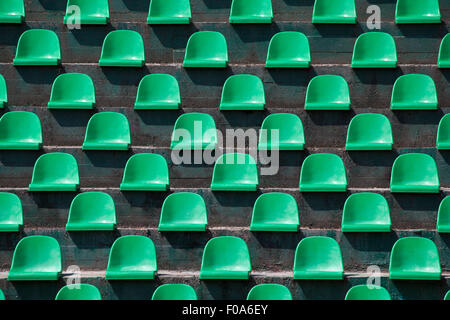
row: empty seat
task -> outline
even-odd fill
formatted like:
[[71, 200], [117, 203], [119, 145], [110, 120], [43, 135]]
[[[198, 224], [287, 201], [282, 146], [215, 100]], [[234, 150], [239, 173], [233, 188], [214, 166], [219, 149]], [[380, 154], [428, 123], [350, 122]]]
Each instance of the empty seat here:
[[397, 64], [397, 53], [395, 41], [393, 37], [390, 34], [382, 32], [368, 32], [360, 35], [355, 43], [353, 54], [352, 65], [353, 68], [396, 68]]
[[178, 82], [172, 75], [166, 74], [151, 74], [146, 76], [140, 81], [139, 85], [134, 109], [139, 110], [163, 109], [167, 110], [172, 109], [179, 109], [181, 103], [180, 90]]
[[328, 280], [339, 280], [343, 279], [343, 275], [344, 269], [341, 251], [338, 243], [332, 238], [320, 236], [315, 236], [302, 239], [298, 245], [295, 253], [294, 266], [294, 279]]
[[22, 23], [25, 19], [25, 13], [24, 0], [4, 0], [0, 2], [0, 23]]
[[450, 150], [450, 114], [446, 114], [440, 121], [437, 134], [437, 141], [436, 145], [437, 149], [442, 150]]
[[192, 16], [191, 13], [190, 0], [150, 0], [149, 13], [147, 20], [147, 24], [189, 24]]
[[323, 153], [309, 155], [306, 159], [305, 159], [301, 168], [300, 181], [299, 188], [301, 192], [345, 192], [347, 189], [347, 178], [344, 164], [341, 158], [335, 154]]
[[112, 198], [109, 194], [101, 192], [85, 192], [77, 195], [72, 202], [69, 211], [68, 220], [66, 226], [66, 231], [110, 231], [114, 230], [116, 223], [116, 216], [114, 200]]
[[61, 64], [61, 56], [60, 45], [58, 37], [54, 31], [41, 29], [30, 29], [23, 32], [19, 39], [17, 46], [16, 55], [13, 61], [13, 65], [18, 66], [55, 66]]
[[450, 300], [450, 289], [446, 294], [444, 298], [444, 300]]
[[266, 63], [266, 68], [308, 68], [311, 62], [309, 42], [307, 37], [302, 32], [286, 31], [284, 32], [279, 32], [273, 36], [269, 44]]
[[7, 105], [8, 101], [7, 87], [6, 82], [3, 76], [0, 73], [0, 108], [4, 108]]
[[0, 288], [0, 301], [3, 300], [5, 300], [5, 296], [2, 290]]
[[19, 150], [38, 150], [42, 147], [43, 141], [41, 123], [39, 118], [34, 112], [20, 111], [11, 111], [4, 114], [0, 119], [0, 149]]
[[60, 289], [55, 299], [56, 300], [103, 300], [99, 291], [95, 286], [88, 284], [71, 284], [65, 286]]
[[355, 24], [357, 20], [357, 15], [356, 11], [355, 0], [343, 0], [339, 1], [331, 0], [315, 0], [312, 19], [312, 23], [326, 23], [349, 24]]
[[197, 296], [195, 290], [191, 286], [184, 284], [165, 284], [160, 286], [153, 292], [152, 300], [197, 300]]
[[148, 153], [143, 153], [139, 154], [136, 154], [129, 158], [125, 167], [123, 178], [120, 188], [121, 191], [166, 191], [169, 186], [169, 172], [167, 163], [164, 157], [158, 154]]
[[[66, 13], [64, 17], [64, 24], [94, 24], [103, 25], [108, 23], [110, 17], [108, 0], [68, 0], [67, 3]], [[72, 6], [76, 6], [80, 9], [74, 11]]]
[[141, 67], [144, 65], [145, 59], [144, 43], [142, 37], [138, 32], [130, 30], [116, 30], [110, 32], [105, 38], [103, 44], [101, 55], [99, 62], [99, 66], [106, 67]]
[[437, 221], [437, 231], [441, 233], [450, 233], [450, 196], [446, 196], [442, 201], [439, 207]]
[[28, 236], [20, 240], [15, 249], [10, 270], [8, 276], [8, 281], [35, 281], [40, 280], [44, 281], [53, 280], [57, 280], [62, 270], [62, 265], [61, 250], [59, 244], [56, 239], [46, 236]]
[[0, 232], [18, 232], [23, 224], [23, 214], [21, 201], [18, 196], [12, 193], [0, 192]]
[[350, 104], [351, 106], [349, 87], [346, 79], [341, 76], [335, 75], [320, 75], [313, 78], [309, 83], [306, 94], [305, 105], [305, 110], [350, 110]]
[[210, 239], [204, 249], [201, 267], [200, 279], [248, 279], [251, 268], [251, 264], [250, 257], [247, 245], [241, 238], [230, 236], [222, 236]]
[[342, 232], [390, 232], [391, 226], [390, 212], [388, 204], [385, 198], [380, 194], [369, 192], [364, 192], [360, 193], [352, 194], [346, 201], [344, 205], [342, 220]]
[[389, 120], [385, 115], [372, 113], [366, 113], [362, 114], [359, 114], [352, 118], [348, 128], [346, 146], [346, 150], [392, 150], [393, 142], [392, 128]]
[[401, 76], [395, 81], [392, 94], [391, 103], [391, 110], [436, 110], [438, 106], [437, 90], [434, 81], [430, 76], [422, 74], [410, 74]]
[[275, 113], [277, 114], [272, 114], [266, 117], [263, 122], [261, 127], [258, 148], [260, 150], [303, 150], [305, 141], [303, 125], [301, 120], [296, 114], [282, 113]]
[[52, 87], [50, 99], [48, 103], [48, 108], [53, 109], [92, 109], [96, 103], [94, 83], [88, 75], [80, 73], [66, 73], [58, 76], [55, 80]]
[[292, 296], [288, 288], [282, 285], [278, 284], [261, 284], [253, 287], [248, 294], [247, 300], [292, 300]]
[[244, 74], [232, 75], [226, 81], [223, 88], [220, 106], [220, 110], [264, 110], [265, 103], [265, 94], [263, 82], [260, 78], [254, 75]]
[[108, 264], [105, 276], [105, 280], [138, 280], [153, 279], [157, 270], [157, 262], [155, 246], [152, 240], [148, 237], [136, 235], [129, 235], [118, 238], [113, 244], [110, 252]]
[[389, 275], [389, 279], [420, 280], [440, 280], [441, 269], [438, 251], [434, 242], [429, 239], [421, 237], [407, 237], [397, 240], [392, 249], [390, 258]]
[[228, 63], [228, 52], [226, 39], [221, 33], [213, 31], [200, 31], [191, 35], [188, 41], [185, 52], [185, 57], [183, 63], [183, 67], [197, 67], [220, 68], [225, 68]]
[[101, 112], [93, 115], [90, 119], [87, 125], [85, 137], [82, 147], [83, 150], [128, 150], [131, 144], [130, 129], [128, 121], [125, 115], [117, 112]]
[[159, 226], [158, 231], [206, 231], [206, 227], [208, 223], [206, 206], [203, 198], [199, 194], [188, 192], [179, 192], [170, 195], [166, 198], [162, 206]]
[[410, 153], [398, 156], [395, 161], [392, 168], [390, 186], [391, 192], [402, 193], [439, 193], [439, 189], [440, 185], [437, 166], [434, 160], [430, 155], [419, 153]]
[[250, 229], [252, 231], [276, 231], [297, 232], [300, 224], [299, 219], [299, 215], [297, 203], [294, 197], [286, 193], [275, 192], [271, 193], [266, 193], [259, 196], [256, 201], [253, 208], [253, 212]]
[[194, 150], [215, 149], [217, 145], [217, 132], [215, 122], [211, 115], [204, 113], [192, 112], [194, 113], [187, 113], [183, 114], [177, 119], [173, 130], [170, 148], [178, 150]]
[[440, 47], [438, 59], [438, 67], [441, 68], [450, 68], [450, 33], [447, 33], [442, 40]]
[[219, 157], [216, 161], [214, 168], [211, 186], [211, 191], [257, 191], [259, 181], [258, 178], [258, 171], [256, 163], [253, 157], [249, 154], [237, 153], [226, 153]]
[[404, 23], [441, 23], [441, 15], [439, 5], [439, 0], [422, 0], [418, 1], [414, 0], [397, 0], [395, 18], [395, 22], [399, 24]]
[[32, 179], [29, 187], [29, 191], [76, 191], [79, 186], [79, 182], [78, 165], [76, 159], [70, 154], [59, 152], [42, 154], [36, 161], [33, 171]]
[[229, 20], [230, 23], [271, 23], [273, 18], [272, 0], [233, 0], [232, 2]]
[[345, 297], [345, 300], [391, 300], [390, 294], [384, 287], [373, 285], [358, 285], [349, 289]]

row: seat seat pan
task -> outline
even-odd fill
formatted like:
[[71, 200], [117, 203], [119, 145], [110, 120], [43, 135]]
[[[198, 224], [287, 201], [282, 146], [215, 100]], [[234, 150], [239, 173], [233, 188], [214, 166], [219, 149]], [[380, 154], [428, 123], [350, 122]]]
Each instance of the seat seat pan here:
[[131, 271], [107, 270], [105, 276], [106, 280], [141, 280], [154, 279], [155, 273], [157, 271], [148, 270], [150, 271], [134, 271], [136, 270]]
[[129, 143], [117, 142], [108, 142], [104, 141], [106, 142], [84, 142], [81, 149], [86, 150], [128, 150], [130, 145]]
[[88, 222], [72, 222], [67, 224], [66, 227], [66, 231], [110, 231], [114, 230], [115, 226], [115, 224], [114, 223], [104, 222], [92, 222], [86, 221]]
[[211, 190], [214, 191], [256, 191], [258, 187], [257, 184], [251, 183], [243, 183], [236, 182], [232, 183], [215, 183], [211, 185]]
[[59, 183], [55, 184], [49, 183], [48, 184], [44, 183], [33, 183], [29, 185], [29, 191], [77, 191], [79, 185], [77, 184], [67, 183]]
[[342, 280], [343, 278], [343, 272], [337, 271], [329, 271], [319, 270], [317, 271], [294, 271], [294, 279], [299, 280], [303, 279], [307, 280]]
[[54, 58], [22, 58], [16, 57], [18, 58], [14, 58], [13, 63], [14, 65], [19, 66], [29, 66], [36, 65], [34, 66], [42, 65], [55, 66], [60, 64], [60, 59]]
[[8, 281], [45, 281], [58, 280], [59, 274], [58, 272], [47, 272], [27, 271], [10, 271], [8, 275]]
[[222, 102], [220, 106], [220, 110], [264, 110], [264, 104], [262, 103], [232, 103]]
[[209, 270], [202, 270], [200, 274], [200, 278], [203, 279], [238, 279], [236, 280], [243, 279], [248, 279], [249, 275], [249, 271], [245, 270], [222, 271], [222, 270], [215, 271]]
[[344, 184], [315, 184], [305, 183], [307, 184], [302, 183], [300, 186], [300, 191], [303, 192], [344, 192], [347, 190], [347, 186]]
[[99, 61], [99, 66], [106, 67], [104, 66], [113, 67], [142, 67], [144, 64], [144, 60], [140, 59], [124, 59], [104, 58], [102, 57]]
[[120, 190], [125, 191], [166, 191], [168, 188], [168, 184], [163, 182], [159, 183], [153, 181], [151, 182], [131, 183], [121, 183], [120, 188]]

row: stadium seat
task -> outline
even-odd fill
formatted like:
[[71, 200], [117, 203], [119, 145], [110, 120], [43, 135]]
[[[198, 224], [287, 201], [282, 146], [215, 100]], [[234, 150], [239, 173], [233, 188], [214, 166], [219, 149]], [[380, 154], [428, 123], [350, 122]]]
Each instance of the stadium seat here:
[[25, 13], [24, 0], [10, 0], [6, 1], [0, 1], [0, 23], [20, 23], [24, 22], [25, 18]]
[[265, 193], [259, 196], [256, 201], [253, 208], [253, 212], [250, 229], [252, 231], [274, 231], [278, 232], [282, 231], [289, 232], [297, 232], [300, 224], [299, 219], [299, 215], [297, 203], [294, 197], [287, 193], [275, 192], [270, 193]]
[[295, 253], [294, 266], [294, 279], [325, 280], [339, 280], [343, 279], [344, 268], [341, 251], [338, 243], [333, 238], [320, 236], [314, 236], [302, 239], [298, 245]]
[[244, 74], [233, 75], [228, 78], [224, 84], [222, 94], [220, 106], [220, 110], [224, 111], [229, 110], [264, 110], [265, 103], [265, 94], [263, 82], [260, 78], [254, 75]]
[[144, 43], [142, 37], [138, 32], [130, 30], [116, 30], [110, 32], [105, 38], [103, 44], [101, 55], [99, 62], [99, 66], [104, 67], [142, 67], [145, 62], [145, 56]]
[[438, 150], [450, 150], [450, 114], [446, 114], [440, 121], [437, 134], [437, 142], [436, 146]]
[[[68, 0], [67, 3], [66, 13], [64, 17], [64, 24], [73, 24], [78, 23], [82, 25], [84, 24], [103, 25], [108, 23], [110, 17], [108, 0]], [[74, 11], [72, 6], [77, 6], [79, 10]], [[73, 16], [79, 13], [79, 16]]]
[[233, 0], [232, 2], [230, 14], [229, 19], [229, 23], [271, 23], [273, 18], [272, 0]]
[[307, 90], [305, 104], [305, 110], [350, 110], [350, 104], [351, 106], [349, 87], [346, 79], [341, 76], [335, 75], [320, 75], [313, 78], [308, 85]]
[[349, 196], [344, 205], [342, 220], [342, 232], [390, 232], [391, 228], [390, 210], [386, 199], [380, 194], [369, 192], [361, 192]]
[[447, 33], [442, 40], [440, 47], [438, 59], [438, 67], [441, 68], [450, 68], [450, 33]]
[[352, 62], [352, 68], [396, 68], [397, 64], [397, 53], [395, 41], [393, 37], [390, 34], [382, 32], [366, 32], [359, 36], [355, 43]]
[[266, 68], [308, 68], [311, 62], [310, 49], [308, 39], [304, 33], [292, 31], [285, 31], [277, 33], [273, 36], [269, 44], [266, 63]]
[[[277, 114], [272, 114], [266, 117], [263, 122], [261, 127], [258, 148], [260, 150], [303, 150], [304, 148], [305, 141], [303, 125], [301, 120], [297, 115], [288, 113], [275, 113]], [[273, 134], [275, 130], [275, 137]]]
[[70, 154], [59, 152], [42, 154], [37, 160], [34, 166], [32, 179], [29, 187], [29, 191], [76, 191], [79, 186], [79, 182], [78, 165], [76, 159]]
[[392, 150], [393, 142], [392, 128], [389, 120], [385, 115], [372, 113], [366, 113], [362, 114], [359, 114], [352, 118], [348, 128], [346, 146], [346, 150], [350, 151], [363, 150]]
[[12, 193], [4, 192], [0, 192], [0, 232], [18, 232], [23, 224], [23, 214], [21, 201], [18, 196]]
[[440, 185], [437, 166], [433, 158], [427, 154], [419, 153], [411, 153], [398, 156], [395, 161], [392, 168], [390, 188], [392, 193], [439, 193], [439, 189]]
[[355, 24], [357, 21], [357, 16], [356, 9], [355, 0], [342, 0], [338, 1], [332, 0], [315, 0], [313, 11], [312, 22], [315, 23], [320, 23], [347, 24]]
[[434, 81], [430, 76], [421, 74], [410, 74], [401, 76], [395, 81], [392, 94], [391, 103], [391, 110], [436, 110], [438, 106], [437, 90]]
[[13, 65], [18, 66], [58, 66], [61, 62], [61, 53], [59, 40], [57, 35], [54, 31], [42, 29], [30, 29], [23, 32], [18, 41], [16, 55], [13, 61]]
[[197, 300], [197, 295], [195, 291], [191, 286], [184, 284], [165, 284], [160, 286], [153, 292], [152, 300]]
[[437, 221], [437, 231], [441, 233], [450, 233], [450, 196], [446, 196], [442, 201], [439, 207]]
[[349, 289], [345, 297], [345, 300], [391, 300], [389, 292], [384, 288], [380, 286], [372, 285], [358, 285]]
[[441, 269], [438, 251], [434, 242], [429, 239], [421, 237], [407, 237], [397, 240], [392, 249], [390, 258], [389, 275], [389, 279], [418, 280], [440, 280]]
[[204, 249], [201, 267], [200, 279], [248, 279], [251, 271], [251, 264], [250, 257], [247, 245], [241, 238], [230, 236], [222, 236], [210, 239]]
[[175, 150], [194, 150], [215, 149], [217, 145], [217, 132], [215, 122], [210, 114], [193, 112], [182, 114], [176, 121], [173, 130], [170, 149]]
[[237, 153], [225, 153], [217, 159], [214, 168], [211, 186], [211, 191], [257, 191], [259, 181], [258, 178], [258, 171], [256, 163], [253, 157], [249, 154]]
[[5, 300], [5, 296], [2, 290], [0, 288], [0, 301]]
[[206, 227], [208, 223], [206, 206], [203, 198], [199, 194], [188, 192], [177, 192], [179, 193], [174, 193], [168, 196], [165, 200], [162, 207], [160, 221], [158, 231], [206, 231]]
[[311, 154], [305, 159], [301, 168], [300, 181], [299, 188], [301, 192], [345, 192], [347, 189], [347, 178], [344, 164], [341, 158], [337, 155], [326, 153]]
[[0, 73], [0, 109], [5, 107], [8, 103], [8, 99], [7, 88], [6, 82], [3, 76]]
[[48, 103], [48, 108], [53, 109], [93, 109], [96, 103], [94, 83], [88, 75], [80, 73], [66, 73], [58, 76], [55, 80], [52, 87], [50, 99]]
[[218, 68], [223, 68], [227, 67], [228, 61], [228, 55], [227, 42], [225, 38], [221, 33], [213, 31], [200, 31], [191, 35], [186, 46], [185, 57], [183, 63], [183, 67], [187, 68], [191, 67]]
[[114, 230], [116, 223], [116, 216], [114, 200], [112, 198], [109, 194], [102, 192], [85, 192], [77, 195], [72, 202], [69, 211], [68, 220], [66, 226], [66, 231], [110, 231]]
[[118, 238], [113, 244], [111, 249], [107, 268], [105, 276], [105, 280], [140, 280], [153, 279], [157, 270], [157, 262], [155, 246], [152, 240], [148, 237], [136, 235], [126, 235]]
[[395, 18], [395, 22], [399, 24], [409, 23], [441, 23], [441, 15], [439, 5], [439, 0], [422, 0], [418, 1], [414, 0], [397, 0]]
[[85, 137], [82, 147], [83, 150], [128, 150], [131, 144], [130, 129], [127, 117], [121, 113], [115, 112], [101, 112], [93, 115], [90, 119], [87, 125]]
[[8, 276], [8, 281], [44, 281], [57, 280], [62, 271], [62, 265], [61, 250], [58, 242], [54, 238], [46, 236], [27, 236], [19, 241], [15, 249], [10, 270]]
[[41, 149], [43, 143], [41, 123], [39, 118], [35, 113], [26, 111], [11, 111], [4, 114], [0, 119], [0, 150], [37, 150]]
[[253, 287], [248, 294], [247, 300], [292, 300], [292, 296], [288, 288], [282, 285], [278, 284], [261, 284]]
[[99, 291], [95, 286], [88, 284], [71, 284], [65, 286], [60, 289], [55, 299], [56, 300], [103, 300]]
[[150, 0], [149, 13], [147, 20], [147, 24], [189, 24], [192, 17], [191, 13], [190, 0]]
[[444, 298], [444, 300], [447, 300], [445, 301], [450, 300], [450, 289], [446, 294]]
[[141, 154], [136, 154], [130, 157], [126, 164], [120, 189], [122, 191], [166, 191], [169, 186], [169, 172], [167, 163], [164, 157], [158, 154], [148, 153], [139, 153]]
[[166, 74], [151, 74], [145, 76], [140, 82], [137, 93], [134, 109], [139, 110], [143, 110], [162, 109], [166, 110], [179, 109], [180, 105], [181, 105], [180, 90], [178, 82], [172, 75]]

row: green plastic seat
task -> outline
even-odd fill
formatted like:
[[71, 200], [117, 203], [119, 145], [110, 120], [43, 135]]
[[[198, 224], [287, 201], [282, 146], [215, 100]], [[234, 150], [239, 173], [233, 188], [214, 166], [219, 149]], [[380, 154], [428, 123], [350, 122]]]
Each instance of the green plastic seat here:
[[450, 300], [450, 289], [446, 294], [444, 298], [444, 300], [447, 300], [445, 301]]
[[391, 192], [396, 193], [439, 193], [439, 189], [440, 185], [438, 171], [435, 161], [430, 155], [419, 153], [410, 153], [398, 156], [395, 161], [392, 168], [390, 186]]
[[251, 269], [252, 271], [250, 257], [247, 245], [241, 238], [230, 236], [222, 236], [210, 239], [204, 249], [201, 267], [200, 279], [248, 279]]
[[286, 31], [284, 32], [279, 32], [273, 36], [269, 44], [266, 63], [266, 68], [308, 68], [311, 62], [310, 49], [308, 39], [302, 32]]
[[301, 170], [299, 188], [301, 192], [345, 192], [347, 189], [347, 178], [344, 164], [341, 158], [335, 154], [323, 153], [309, 155], [304, 161]]
[[395, 41], [393, 37], [390, 34], [382, 32], [366, 32], [359, 36], [355, 43], [353, 54], [352, 65], [353, 68], [396, 68], [397, 64], [397, 53]]
[[295, 253], [294, 266], [294, 279], [327, 280], [339, 280], [343, 279], [344, 268], [341, 251], [338, 243], [332, 238], [320, 236], [314, 236], [302, 239], [298, 245]]
[[271, 193], [266, 193], [259, 196], [256, 201], [253, 208], [253, 212], [250, 229], [252, 231], [274, 231], [297, 232], [300, 224], [299, 219], [299, 215], [297, 203], [294, 197], [286, 193], [275, 192]]
[[447, 33], [442, 40], [440, 47], [438, 59], [438, 67], [441, 68], [450, 68], [450, 33]]
[[42, 29], [30, 29], [23, 32], [18, 41], [15, 58], [13, 60], [13, 65], [18, 66], [55, 66], [61, 64], [61, 53], [59, 40], [57, 35], [54, 31]]
[[191, 286], [184, 284], [165, 284], [158, 287], [153, 293], [152, 300], [198, 300], [197, 295], [195, 291]]
[[175, 150], [194, 150], [215, 149], [217, 145], [217, 132], [215, 122], [211, 115], [204, 113], [198, 113], [194, 112], [192, 113], [187, 113], [183, 114], [177, 119], [173, 130], [170, 149]]
[[50, 99], [48, 103], [48, 108], [53, 109], [93, 109], [96, 103], [95, 90], [93, 81], [88, 75], [80, 73], [66, 73], [58, 76], [55, 80], [52, 87]]
[[116, 214], [114, 201], [109, 194], [101, 192], [85, 192], [77, 195], [73, 200], [70, 206], [68, 220], [66, 226], [66, 231], [113, 231], [116, 225]]
[[253, 157], [249, 154], [237, 153], [225, 153], [217, 159], [214, 168], [211, 186], [211, 191], [256, 191], [259, 183], [257, 166]]
[[261, 284], [253, 287], [248, 294], [247, 300], [292, 300], [292, 296], [288, 288], [282, 285], [278, 284]]
[[8, 99], [7, 88], [6, 82], [3, 76], [0, 73], [0, 109], [5, 107], [8, 103]]
[[[262, 124], [260, 134], [258, 146], [258, 150], [303, 150], [304, 148], [305, 141], [303, 125], [301, 120], [296, 114], [282, 113], [270, 114], [265, 118]], [[273, 136], [273, 131], [275, 132], [275, 136]]]
[[159, 109], [172, 110], [179, 109], [181, 104], [180, 90], [178, 82], [172, 75], [166, 74], [151, 74], [145, 76], [140, 82], [137, 93], [134, 109], [139, 110], [146, 110]]
[[372, 113], [365, 113], [363, 114], [359, 114], [353, 117], [349, 125], [346, 144], [346, 150], [350, 151], [361, 150], [392, 150], [393, 142], [393, 137], [391, 125], [389, 120], [385, 115]]
[[441, 15], [439, 5], [439, 0], [397, 0], [395, 18], [395, 22], [399, 24], [406, 23], [441, 23]]
[[264, 110], [265, 102], [265, 94], [263, 82], [260, 78], [254, 75], [244, 74], [239, 75], [231, 75], [226, 81], [223, 88], [220, 106], [220, 110]]
[[386, 199], [380, 194], [369, 192], [363, 192], [361, 193], [352, 194], [346, 201], [344, 205], [342, 220], [342, 232], [390, 232], [391, 228], [390, 210]]
[[130, 30], [116, 30], [110, 32], [105, 38], [103, 44], [101, 55], [99, 62], [99, 66], [104, 67], [143, 67], [145, 60], [144, 42], [141, 36], [138, 32]]
[[397, 240], [392, 249], [390, 258], [389, 275], [389, 279], [420, 280], [440, 280], [441, 269], [438, 251], [434, 242], [429, 239], [421, 237], [407, 237]]
[[158, 154], [148, 153], [143, 153], [139, 154], [136, 154], [129, 158], [125, 167], [123, 178], [120, 188], [121, 191], [166, 191], [169, 187], [169, 172], [167, 163], [164, 157]]
[[439, 207], [437, 221], [437, 231], [441, 233], [450, 233], [450, 196], [446, 196], [442, 201]]
[[93, 115], [90, 119], [87, 126], [85, 138], [82, 147], [83, 150], [128, 150], [131, 144], [130, 127], [126, 116], [117, 112], [101, 112]]
[[191, 67], [212, 68], [223, 68], [227, 67], [228, 61], [228, 53], [227, 42], [225, 38], [221, 33], [213, 31], [200, 31], [191, 35], [188, 41], [185, 52], [185, 57], [183, 63], [183, 67], [187, 68]]
[[[66, 13], [64, 17], [64, 24], [75, 23], [93, 25], [104, 25], [108, 23], [110, 18], [109, 7], [108, 0], [68, 0], [67, 3]], [[71, 6], [78, 6], [80, 15], [74, 19], [73, 14], [75, 13], [71, 10]]]
[[0, 301], [5, 300], [5, 296], [2, 290], [0, 288]]
[[138, 280], [153, 279], [157, 270], [157, 260], [155, 247], [153, 242], [149, 237], [134, 235], [129, 235], [118, 238], [113, 244], [111, 249], [107, 268], [105, 276], [105, 280]]
[[9, 149], [10, 150], [37, 150], [41, 149], [43, 143], [41, 123], [39, 118], [34, 112], [20, 111], [11, 111], [4, 114], [0, 119], [0, 149], [3, 150]]
[[38, 158], [34, 166], [32, 178], [31, 182], [29, 186], [29, 191], [76, 191], [79, 186], [79, 182], [78, 165], [76, 159], [70, 154], [59, 152], [50, 153], [44, 154]]
[[436, 110], [438, 106], [437, 90], [434, 81], [430, 76], [421, 74], [407, 74], [399, 77], [394, 84], [391, 101], [391, 110]]
[[190, 4], [190, 0], [150, 0], [149, 13], [147, 20], [147, 24], [189, 24], [192, 17]]
[[437, 134], [437, 141], [436, 145], [437, 149], [442, 150], [450, 150], [450, 114], [446, 114], [440, 121]]
[[355, 0], [342, 0], [338, 1], [332, 0], [315, 0], [312, 19], [313, 23], [328, 23], [339, 24], [355, 24], [357, 20], [357, 16], [356, 9]]
[[346, 79], [341, 76], [335, 75], [320, 75], [313, 78], [309, 83], [306, 94], [305, 105], [305, 110], [350, 110], [350, 104], [351, 106], [349, 87]]
[[0, 2], [0, 23], [20, 23], [24, 22], [25, 18], [25, 11], [24, 0], [4, 0]]
[[84, 301], [91, 300], [103, 300], [99, 291], [95, 286], [88, 284], [70, 284], [72, 285], [67, 285], [61, 288], [56, 296], [55, 300], [86, 300]]
[[390, 294], [384, 287], [372, 285], [358, 285], [349, 289], [346, 295], [345, 300], [391, 300]]
[[18, 196], [12, 193], [0, 192], [0, 232], [17, 232], [23, 224], [23, 214], [21, 201]]
[[272, 0], [233, 0], [232, 2], [230, 14], [229, 19], [229, 23], [271, 23], [273, 18]]
[[46, 236], [28, 236], [20, 240], [14, 251], [11, 267], [8, 276], [8, 281], [42, 281], [57, 280], [62, 271], [62, 265], [61, 250], [59, 244], [56, 239]]

